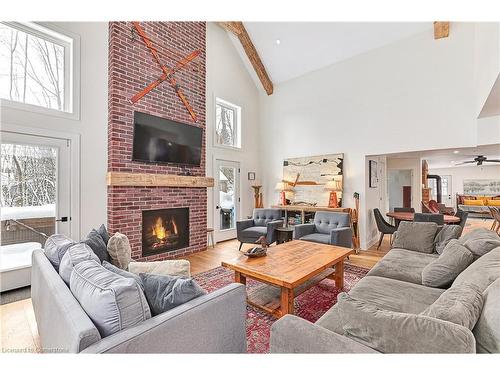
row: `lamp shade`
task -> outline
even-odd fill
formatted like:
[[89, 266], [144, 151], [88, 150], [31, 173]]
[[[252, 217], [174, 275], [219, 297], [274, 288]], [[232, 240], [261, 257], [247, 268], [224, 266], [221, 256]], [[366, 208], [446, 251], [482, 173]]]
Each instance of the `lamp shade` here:
[[333, 181], [328, 181], [326, 185], [325, 186], [325, 190], [330, 191], [340, 191], [342, 190], [340, 181], [332, 180]]

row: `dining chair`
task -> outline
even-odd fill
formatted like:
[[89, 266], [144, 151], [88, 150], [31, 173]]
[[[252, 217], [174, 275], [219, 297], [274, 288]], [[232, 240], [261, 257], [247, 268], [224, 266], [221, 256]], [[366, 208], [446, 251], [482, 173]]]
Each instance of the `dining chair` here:
[[377, 248], [377, 250], [379, 249], [382, 242], [385, 234], [390, 234], [391, 236], [391, 245], [392, 243], [392, 236], [397, 229], [397, 227], [390, 224], [383, 218], [383, 216], [378, 208], [374, 208], [373, 210], [376, 223], [379, 233], [380, 231], [380, 236]]
[[439, 225], [444, 225], [444, 216], [443, 214], [423, 213], [415, 213], [413, 222], [434, 222], [438, 224]]
[[464, 228], [468, 217], [468, 212], [458, 209], [455, 215], [456, 216], [461, 219], [459, 223], [456, 223], [461, 226], [463, 231]]
[[490, 206], [489, 208], [491, 215], [493, 219], [493, 222], [491, 227], [490, 230], [494, 231], [497, 233], [499, 233], [500, 229], [500, 209], [496, 207], [492, 207]]

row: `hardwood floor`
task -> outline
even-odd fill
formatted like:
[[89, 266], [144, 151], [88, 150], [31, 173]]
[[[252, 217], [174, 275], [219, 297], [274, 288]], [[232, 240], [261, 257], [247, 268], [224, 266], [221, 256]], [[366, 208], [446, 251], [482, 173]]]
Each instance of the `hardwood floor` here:
[[[16, 350], [27, 352], [34, 352], [39, 351], [40, 343], [34, 315], [30, 298], [23, 300], [0, 306], [0, 352], [4, 352]], [[191, 255], [186, 258], [190, 261], [192, 274], [200, 273], [214, 268], [220, 266], [223, 260], [229, 260], [238, 255], [238, 249], [239, 243], [235, 240], [218, 243], [215, 247], [199, 253]], [[385, 236], [384, 240], [379, 250], [374, 246], [355, 255], [354, 254], [349, 257], [349, 263], [358, 266], [366, 268], [372, 268], [390, 249], [389, 236]], [[464, 233], [478, 227], [485, 227], [489, 229], [491, 222], [490, 220], [477, 219], [470, 219]], [[251, 245], [244, 245], [243, 250], [253, 246]]]

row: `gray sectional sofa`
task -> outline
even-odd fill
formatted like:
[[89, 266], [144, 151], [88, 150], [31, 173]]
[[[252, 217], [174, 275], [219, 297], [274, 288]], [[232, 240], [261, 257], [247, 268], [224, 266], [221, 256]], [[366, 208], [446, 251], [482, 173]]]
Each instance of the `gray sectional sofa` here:
[[31, 291], [33, 307], [41, 341], [42, 350], [46, 352], [87, 353], [246, 353], [246, 288], [240, 284], [231, 284], [212, 293], [206, 294], [158, 315], [154, 316], [131, 327], [102, 338], [97, 328], [72, 293], [66, 284], [42, 250], [35, 250], [32, 259], [32, 286]]
[[[485, 229], [479, 229], [449, 242], [448, 256], [460, 258], [458, 262], [464, 262], [457, 248], [465, 249], [464, 254], [468, 256], [469, 265], [446, 285], [437, 288], [425, 285], [433, 282], [424, 279], [430, 264], [438, 264], [437, 272], [446, 275], [450, 272], [448, 264], [439, 264], [445, 257], [434, 252], [422, 252], [429, 244], [428, 240], [437, 237], [417, 234], [410, 242], [416, 239], [427, 244], [418, 244], [417, 251], [396, 247], [390, 250], [374, 268], [347, 293], [339, 293], [338, 302], [315, 323], [290, 315], [283, 317], [273, 324], [271, 331], [271, 353], [455, 353], [500, 352], [500, 238], [494, 233]], [[471, 298], [467, 298], [466, 293], [476, 294]], [[396, 235], [394, 244], [398, 243]], [[450, 306], [449, 299], [454, 301]], [[405, 243], [404, 239], [398, 242]], [[455, 307], [462, 306], [461, 310]]]

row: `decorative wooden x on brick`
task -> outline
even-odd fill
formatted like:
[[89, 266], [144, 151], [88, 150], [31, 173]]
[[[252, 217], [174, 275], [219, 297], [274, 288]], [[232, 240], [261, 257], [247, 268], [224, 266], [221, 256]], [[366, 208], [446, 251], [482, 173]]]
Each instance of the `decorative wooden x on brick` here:
[[187, 100], [179, 85], [173, 75], [177, 71], [183, 68], [190, 62], [200, 55], [201, 51], [196, 50], [177, 62], [175, 66], [171, 69], [162, 64], [159, 55], [158, 50], [154, 47], [152, 42], [140, 25], [140, 22], [133, 22], [134, 27], [146, 46], [150, 51], [154, 59], [160, 67], [163, 73], [159, 78], [152, 82], [146, 87], [131, 98], [132, 103], [134, 104], [164, 81], [168, 80], [176, 92], [178, 96], [192, 117], [193, 121], [197, 122], [197, 117], [193, 109]]

